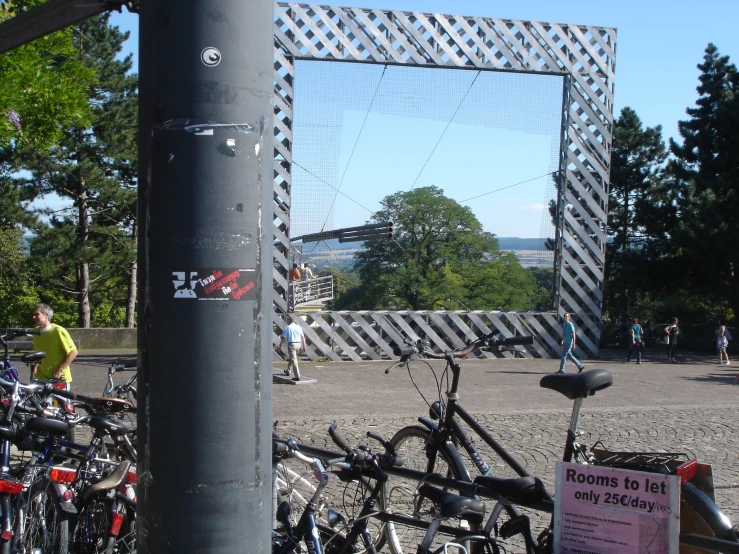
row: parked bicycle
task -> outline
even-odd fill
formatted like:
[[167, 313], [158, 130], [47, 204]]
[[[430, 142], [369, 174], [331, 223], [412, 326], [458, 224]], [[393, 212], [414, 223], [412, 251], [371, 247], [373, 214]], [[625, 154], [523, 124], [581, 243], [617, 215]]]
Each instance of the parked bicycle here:
[[[409, 426], [398, 431], [390, 441], [396, 452], [425, 475], [438, 474], [480, 486], [479, 495], [498, 500], [484, 529], [492, 529], [499, 525], [498, 520], [504, 511], [508, 518], [500, 524], [498, 533], [501, 539], [522, 536], [527, 554], [545, 554], [553, 552], [552, 523], [536, 534], [530, 529], [529, 518], [521, 514], [520, 507], [549, 514], [554, 510], [553, 498], [540, 480], [531, 475], [459, 402], [460, 365], [456, 359], [471, 354], [475, 349], [503, 344], [525, 344], [533, 341], [533, 337], [516, 337], [501, 340], [493, 335], [487, 335], [456, 351], [435, 353], [421, 343], [408, 342], [395, 350], [400, 359], [387, 372], [398, 366], [408, 366], [414, 360], [428, 358], [446, 361], [445, 373], [451, 372], [445, 398], [439, 393], [439, 399], [431, 404], [429, 416], [419, 418], [420, 425]], [[707, 548], [730, 548], [738, 543], [735, 529], [709, 496], [700, 490], [696, 476], [697, 464], [683, 454], [626, 452], [610, 453], [602, 448], [590, 448], [578, 443], [578, 425], [583, 399], [612, 385], [612, 375], [602, 368], [577, 374], [547, 375], [541, 381], [541, 386], [559, 392], [574, 402], [562, 460], [566, 462], [588, 463], [679, 475], [681, 479], [681, 508], [680, 529], [681, 553], [706, 551], [691, 549], [690, 545], [700, 544]], [[412, 494], [418, 484], [411, 479], [393, 478], [386, 487], [384, 509], [393, 512], [403, 512], [416, 521], [416, 525], [401, 525], [392, 521], [387, 524], [388, 539], [392, 552], [399, 554], [415, 551], [432, 513], [432, 508], [427, 501]], [[519, 478], [505, 479], [490, 475], [491, 467], [462, 426], [463, 421]], [[460, 451], [464, 451], [472, 462], [475, 477], [471, 477]], [[459, 524], [465, 526], [471, 524], [460, 519]]]

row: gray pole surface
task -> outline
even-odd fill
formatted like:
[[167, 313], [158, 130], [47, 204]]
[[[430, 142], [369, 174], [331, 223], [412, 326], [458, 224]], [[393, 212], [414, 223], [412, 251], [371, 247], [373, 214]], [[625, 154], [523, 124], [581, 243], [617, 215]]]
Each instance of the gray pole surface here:
[[153, 554], [193, 552], [264, 553], [271, 551], [271, 453], [273, 90], [273, 0], [154, 0], [141, 3], [140, 22], [139, 323], [138, 553]]

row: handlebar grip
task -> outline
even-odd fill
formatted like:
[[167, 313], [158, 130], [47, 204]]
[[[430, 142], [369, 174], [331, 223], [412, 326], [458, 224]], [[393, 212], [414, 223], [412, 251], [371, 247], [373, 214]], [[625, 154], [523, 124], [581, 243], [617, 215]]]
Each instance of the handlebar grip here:
[[533, 336], [513, 336], [515, 337], [506, 338], [498, 342], [499, 344], [510, 345], [518, 345], [533, 344], [534, 338]]
[[408, 346], [396, 346], [393, 350], [393, 355], [401, 357], [406, 356], [410, 356], [412, 355], [414, 351], [412, 347]]
[[332, 424], [329, 428], [329, 433], [334, 443], [347, 453], [350, 454], [352, 451], [345, 439], [339, 435], [336, 431], [336, 424]]
[[381, 455], [379, 462], [381, 467], [399, 467], [403, 466], [403, 458], [398, 455]]

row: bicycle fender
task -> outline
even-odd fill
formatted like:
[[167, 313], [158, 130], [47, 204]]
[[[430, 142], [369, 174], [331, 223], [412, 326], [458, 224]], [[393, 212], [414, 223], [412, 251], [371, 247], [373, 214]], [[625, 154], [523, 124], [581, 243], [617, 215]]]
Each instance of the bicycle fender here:
[[58, 502], [59, 506], [64, 512], [77, 515], [78, 511], [74, 504], [70, 501], [64, 501], [63, 496], [68, 488], [66, 485], [56, 482], [52, 482], [53, 488], [55, 489], [56, 497], [56, 501]]
[[693, 508], [706, 523], [710, 525], [719, 539], [736, 542], [737, 538], [734, 532], [729, 519], [721, 511], [714, 501], [706, 494], [691, 483], [684, 483], [681, 488], [681, 500], [685, 502]]
[[435, 422], [428, 418], [424, 417], [419, 417], [418, 420], [421, 424], [428, 428], [431, 432], [435, 432], [438, 430], [438, 426]]

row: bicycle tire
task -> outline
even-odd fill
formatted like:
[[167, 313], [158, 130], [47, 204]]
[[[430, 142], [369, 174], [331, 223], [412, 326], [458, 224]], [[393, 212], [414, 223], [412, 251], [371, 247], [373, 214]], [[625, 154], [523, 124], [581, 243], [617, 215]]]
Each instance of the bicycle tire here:
[[[458, 453], [448, 445], [442, 445], [438, 450], [433, 468], [428, 468], [427, 447], [431, 434], [429, 430], [420, 426], [411, 426], [400, 429], [390, 440], [398, 455], [402, 457], [405, 468], [428, 473], [436, 473], [459, 480], [465, 480], [466, 471]], [[433, 514], [433, 504], [426, 499], [418, 499], [415, 493], [418, 483], [390, 475], [381, 498], [380, 507], [383, 511], [411, 516], [420, 520], [428, 521]], [[426, 533], [426, 529], [407, 526], [387, 521], [385, 534], [390, 551], [394, 554], [414, 554]], [[431, 547], [431, 551], [443, 545], [444, 541], [438, 534]], [[461, 520], [448, 520], [445, 525], [461, 524]]]
[[[681, 488], [680, 531], [716, 538], [732, 542], [739, 543], [728, 519], [720, 511], [711, 498], [691, 483], [685, 483]], [[702, 554], [715, 553], [715, 550], [680, 544], [680, 554]]]
[[58, 497], [50, 481], [44, 479], [33, 485], [29, 498], [26, 516], [26, 523], [21, 543], [26, 551], [31, 552], [35, 549], [40, 549], [41, 552], [52, 554], [66, 554], [69, 550], [69, 521], [65, 513], [61, 510]]

